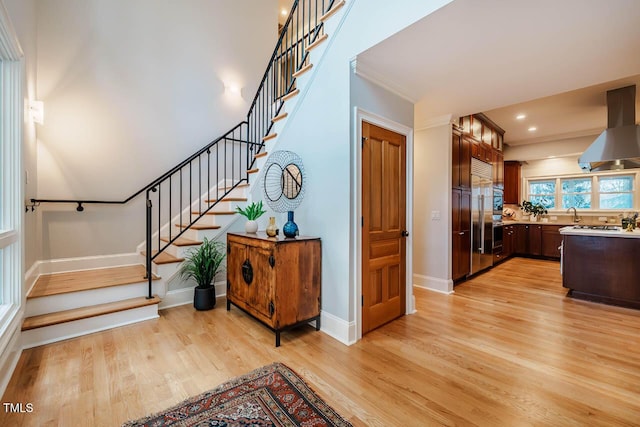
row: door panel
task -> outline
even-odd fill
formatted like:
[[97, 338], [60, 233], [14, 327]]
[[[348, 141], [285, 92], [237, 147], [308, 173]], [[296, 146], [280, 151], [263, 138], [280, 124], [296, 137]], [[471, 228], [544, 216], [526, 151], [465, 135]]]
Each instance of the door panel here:
[[362, 161], [363, 186], [362, 191], [362, 207], [363, 211], [362, 282], [363, 306], [362, 310], [363, 334], [405, 314], [406, 298], [405, 286], [406, 280], [406, 240], [402, 233], [406, 228], [406, 142], [404, 136], [376, 126], [363, 122], [362, 134], [364, 138]]

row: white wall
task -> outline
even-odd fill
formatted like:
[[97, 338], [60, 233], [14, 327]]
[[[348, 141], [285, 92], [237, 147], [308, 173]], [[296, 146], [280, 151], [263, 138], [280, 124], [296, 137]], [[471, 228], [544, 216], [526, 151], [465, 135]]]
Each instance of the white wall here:
[[[74, 198], [123, 200], [245, 118], [274, 47], [277, 35], [277, 0], [184, 0], [177, 2], [146, 0], [58, 0], [37, 2], [38, 98], [45, 103], [45, 124], [38, 129], [38, 198]], [[43, 258], [47, 259], [131, 252], [144, 237], [144, 211], [142, 199], [124, 207], [94, 207], [80, 214], [71, 207], [42, 206]], [[235, 83], [242, 87], [243, 99], [235, 98], [224, 92], [224, 83]]]
[[414, 154], [414, 213], [413, 230], [414, 284], [443, 292], [450, 292], [454, 288], [450, 277], [451, 273], [451, 170], [452, 136], [451, 125], [448, 121], [439, 125], [415, 131]]
[[[24, 90], [25, 103], [36, 98], [36, 0], [3, 0], [19, 40], [24, 56], [25, 71]], [[29, 199], [37, 195], [37, 177], [36, 132], [37, 125], [30, 120], [26, 113], [23, 131], [23, 160], [25, 175], [25, 198]], [[24, 217], [23, 225], [24, 229], [25, 257], [24, 268], [28, 269], [40, 256], [40, 237], [37, 227], [38, 222], [37, 212], [28, 212]]]
[[353, 191], [352, 158], [352, 148], [357, 142], [352, 139], [353, 133], [351, 118], [350, 83], [350, 62], [359, 53], [445, 4], [448, 0], [415, 1], [407, 0], [391, 2], [380, 0], [348, 0], [346, 6], [350, 11], [339, 33], [330, 35], [329, 46], [323, 61], [317, 67], [312, 84], [298, 110], [281, 135], [278, 149], [289, 149], [298, 153], [305, 163], [309, 182], [305, 199], [296, 211], [296, 220], [303, 234], [320, 236], [323, 242], [322, 297], [322, 310], [347, 323], [354, 322], [354, 307], [355, 266], [350, 255], [350, 247], [357, 225], [351, 221], [357, 201]]

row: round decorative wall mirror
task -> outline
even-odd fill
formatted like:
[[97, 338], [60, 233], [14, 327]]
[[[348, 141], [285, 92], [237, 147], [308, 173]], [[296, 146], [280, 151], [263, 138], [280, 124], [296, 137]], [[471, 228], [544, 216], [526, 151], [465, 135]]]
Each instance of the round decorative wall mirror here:
[[302, 161], [298, 155], [290, 151], [276, 151], [269, 156], [265, 165], [264, 183], [263, 188], [265, 199], [268, 205], [276, 212], [283, 212], [292, 211], [299, 206], [303, 198], [305, 190], [305, 172]]

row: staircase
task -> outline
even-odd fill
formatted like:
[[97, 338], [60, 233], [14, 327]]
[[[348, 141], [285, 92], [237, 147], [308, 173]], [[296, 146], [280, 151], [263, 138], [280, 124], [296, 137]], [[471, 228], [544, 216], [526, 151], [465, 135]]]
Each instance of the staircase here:
[[76, 200], [31, 200], [35, 203], [77, 203], [78, 212], [88, 203], [126, 203], [142, 194], [146, 195], [146, 240], [138, 246], [140, 264], [41, 275], [28, 293], [25, 318], [22, 327], [23, 348], [27, 348], [158, 317], [158, 309], [193, 301], [193, 286], [186, 284], [178, 292], [168, 291], [168, 285], [179, 278], [176, 274], [187, 251], [201, 244], [203, 238], [224, 240], [226, 232], [237, 218], [234, 207], [249, 202], [252, 187], [259, 181], [260, 171], [270, 152], [274, 151], [287, 123], [295, 115], [297, 102], [303, 97], [311, 75], [323, 56], [329, 38], [344, 17], [345, 0], [296, 0], [285, 25], [246, 120], [130, 197], [121, 202]]

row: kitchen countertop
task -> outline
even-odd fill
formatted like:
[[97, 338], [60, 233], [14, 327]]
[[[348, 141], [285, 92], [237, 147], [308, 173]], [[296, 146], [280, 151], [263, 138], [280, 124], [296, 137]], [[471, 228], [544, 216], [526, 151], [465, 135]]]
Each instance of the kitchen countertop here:
[[621, 227], [618, 227], [618, 230], [610, 230], [584, 229], [576, 228], [572, 225], [560, 229], [560, 233], [563, 235], [590, 236], [607, 237], [634, 238], [640, 238], [640, 229], [636, 228], [633, 232], [624, 231]]
[[572, 222], [562, 221], [548, 221], [550, 222], [535, 221], [535, 222], [527, 220], [503, 220], [503, 224], [506, 225], [522, 224], [531, 225], [545, 225], [568, 226], [572, 226], [576, 224]]

